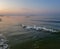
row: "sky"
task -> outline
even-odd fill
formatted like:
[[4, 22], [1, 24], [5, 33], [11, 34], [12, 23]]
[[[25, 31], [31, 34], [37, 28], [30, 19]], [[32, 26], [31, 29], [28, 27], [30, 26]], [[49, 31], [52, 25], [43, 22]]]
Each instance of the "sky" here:
[[35, 15], [48, 14], [60, 14], [60, 0], [0, 0], [0, 16], [1, 14], [4, 15]]

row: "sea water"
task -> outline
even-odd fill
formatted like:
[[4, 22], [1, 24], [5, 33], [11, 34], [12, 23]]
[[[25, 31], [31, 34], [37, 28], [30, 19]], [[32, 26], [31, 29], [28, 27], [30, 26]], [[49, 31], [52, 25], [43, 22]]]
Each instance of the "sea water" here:
[[[4, 34], [10, 41], [11, 39], [13, 43], [15, 40], [15, 42], [19, 42], [31, 39], [43, 38], [50, 35], [50, 32], [46, 33], [48, 32], [39, 31], [31, 30], [27, 30], [21, 27], [20, 24], [28, 25], [33, 26], [34, 25], [48, 28], [58, 30], [60, 29], [60, 16], [2, 16], [4, 17], [0, 17], [2, 20], [0, 23], [0, 33]], [[14, 40], [12, 40], [12, 39], [13, 39]]]

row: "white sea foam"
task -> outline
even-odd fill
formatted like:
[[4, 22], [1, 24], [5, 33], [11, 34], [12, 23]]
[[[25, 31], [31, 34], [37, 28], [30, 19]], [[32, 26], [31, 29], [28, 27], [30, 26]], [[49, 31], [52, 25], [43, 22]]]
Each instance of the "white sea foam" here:
[[45, 28], [47, 27], [39, 27], [35, 25], [33, 26], [27, 26], [22, 24], [21, 26], [26, 29], [32, 29], [33, 31], [33, 29], [37, 31], [41, 30], [45, 31], [54, 32], [58, 32], [56, 30]]
[[4, 34], [0, 34], [0, 49], [8, 49], [7, 39], [4, 39], [6, 38], [2, 35]]

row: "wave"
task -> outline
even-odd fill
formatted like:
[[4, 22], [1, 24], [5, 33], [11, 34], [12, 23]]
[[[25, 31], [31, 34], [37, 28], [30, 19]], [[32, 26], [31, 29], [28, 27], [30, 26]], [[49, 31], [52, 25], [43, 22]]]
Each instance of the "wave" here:
[[30, 20], [33, 21], [37, 21], [44, 22], [55, 23], [60, 23], [60, 20]]
[[44, 31], [53, 32], [57, 32], [57, 31], [53, 29], [49, 29], [45, 27], [39, 27], [35, 25], [33, 26], [28, 26], [30, 25], [27, 26], [23, 24], [20, 25], [20, 26], [25, 29], [29, 29], [39, 31]]

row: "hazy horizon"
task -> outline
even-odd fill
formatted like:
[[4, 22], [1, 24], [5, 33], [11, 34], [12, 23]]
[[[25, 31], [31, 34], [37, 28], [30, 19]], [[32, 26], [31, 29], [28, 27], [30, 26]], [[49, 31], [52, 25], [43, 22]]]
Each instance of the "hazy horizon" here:
[[13, 16], [18, 15], [35, 15], [33, 16], [37, 15], [35, 16], [44, 15], [60, 15], [60, 0], [0, 0], [0, 15], [15, 15]]

